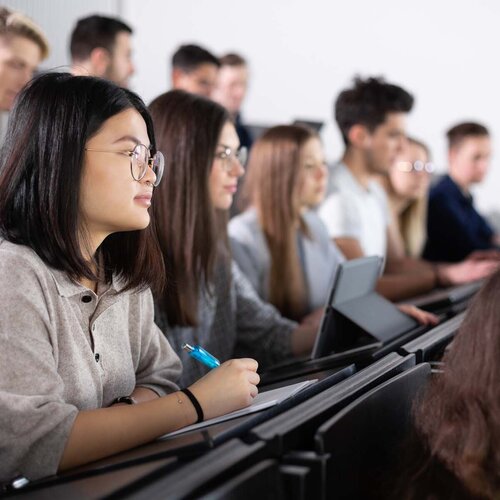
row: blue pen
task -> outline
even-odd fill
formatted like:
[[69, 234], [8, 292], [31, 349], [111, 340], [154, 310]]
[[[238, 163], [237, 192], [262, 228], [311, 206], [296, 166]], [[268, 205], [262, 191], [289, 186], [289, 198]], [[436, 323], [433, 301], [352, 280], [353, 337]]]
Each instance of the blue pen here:
[[181, 347], [188, 352], [190, 356], [204, 364], [210, 368], [215, 368], [220, 366], [219, 360], [205, 350], [199, 345], [192, 346], [186, 343]]

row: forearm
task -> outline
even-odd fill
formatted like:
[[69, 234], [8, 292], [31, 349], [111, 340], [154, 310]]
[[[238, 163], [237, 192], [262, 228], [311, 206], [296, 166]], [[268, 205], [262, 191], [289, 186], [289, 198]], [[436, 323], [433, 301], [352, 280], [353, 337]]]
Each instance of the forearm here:
[[384, 272], [389, 275], [393, 274], [410, 273], [418, 273], [422, 271], [427, 271], [432, 268], [432, 265], [428, 262], [424, 260], [410, 257], [402, 257], [404, 258], [392, 259], [387, 259], [386, 266]]
[[417, 273], [395, 274], [385, 274], [378, 280], [376, 289], [383, 296], [392, 301], [397, 301], [416, 296], [427, 292], [436, 287], [436, 273], [430, 266]]
[[160, 396], [153, 390], [149, 388], [145, 387], [137, 386], [134, 390], [131, 395], [138, 403], [142, 403], [156, 399]]
[[308, 324], [301, 324], [292, 331], [291, 338], [291, 349], [294, 356], [298, 356], [310, 353], [314, 344], [318, 329], [316, 326]]
[[[61, 471], [103, 458], [150, 441], [164, 434], [194, 423], [198, 417], [191, 403], [183, 393], [175, 393], [170, 395], [133, 405], [118, 405], [113, 407], [79, 412], [76, 418], [59, 465]], [[134, 392], [141, 389], [139, 396], [145, 396], [144, 391], [153, 392], [146, 388], [137, 388]]]

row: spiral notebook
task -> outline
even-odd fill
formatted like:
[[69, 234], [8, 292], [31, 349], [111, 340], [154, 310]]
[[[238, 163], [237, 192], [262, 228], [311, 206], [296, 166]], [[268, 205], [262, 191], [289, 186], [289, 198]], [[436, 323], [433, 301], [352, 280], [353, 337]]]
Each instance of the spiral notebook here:
[[201, 422], [197, 424], [190, 425], [178, 430], [164, 435], [161, 439], [173, 437], [177, 435], [235, 418], [263, 410], [280, 403], [299, 392], [315, 382], [319, 379], [313, 379], [267, 391], [258, 394], [254, 399], [250, 406], [228, 413], [224, 415]]

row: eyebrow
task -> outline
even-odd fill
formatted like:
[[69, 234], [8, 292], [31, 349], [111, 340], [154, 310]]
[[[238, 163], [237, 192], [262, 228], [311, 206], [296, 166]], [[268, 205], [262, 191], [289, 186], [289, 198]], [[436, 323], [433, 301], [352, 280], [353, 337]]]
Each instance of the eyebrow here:
[[[131, 142], [135, 143], [136, 145], [141, 144], [142, 144], [140, 140], [137, 138], [133, 136], [129, 135], [124, 135], [126, 136], [123, 136], [114, 141], [113, 144], [120, 142], [128, 141]], [[151, 149], [151, 145], [147, 145], [143, 144], [149, 149]]]
[[234, 150], [234, 149], [238, 150], [241, 146], [241, 144], [240, 144], [235, 148], [232, 146], [225, 144], [221, 143], [216, 146], [218, 147], [222, 147], [222, 148]]

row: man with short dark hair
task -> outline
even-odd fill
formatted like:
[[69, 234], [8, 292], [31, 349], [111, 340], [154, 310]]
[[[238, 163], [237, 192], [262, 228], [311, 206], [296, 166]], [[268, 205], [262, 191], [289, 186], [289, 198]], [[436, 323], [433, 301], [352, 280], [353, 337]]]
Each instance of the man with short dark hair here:
[[191, 44], [180, 46], [172, 56], [172, 72], [171, 76], [173, 88], [204, 96], [210, 98], [216, 83], [217, 76], [220, 65], [219, 60], [207, 50], [197, 45]]
[[342, 161], [331, 169], [327, 198], [320, 210], [320, 214], [326, 224], [331, 236], [348, 259], [368, 255], [386, 256], [387, 230], [389, 222], [389, 211], [385, 194], [382, 188], [374, 179], [375, 174], [387, 174], [400, 152], [405, 140], [406, 116], [413, 106], [413, 97], [403, 89], [377, 78], [360, 79], [356, 78], [352, 87], [341, 92], [335, 103], [335, 117], [345, 145], [345, 149]]
[[233, 53], [229, 53], [219, 58], [220, 66], [216, 84], [211, 96], [213, 100], [217, 102], [226, 108], [234, 121], [236, 129], [241, 145], [250, 148], [252, 144], [252, 138], [249, 131], [243, 124], [241, 120], [241, 107], [247, 91], [248, 83], [248, 67], [245, 59], [238, 54]]
[[341, 92], [335, 104], [335, 118], [339, 127], [346, 147], [341, 162], [331, 169], [330, 174], [328, 196], [319, 211], [331, 237], [348, 260], [371, 255], [377, 255], [386, 258], [384, 273], [377, 283], [378, 291], [391, 300], [400, 300], [426, 292], [440, 285], [458, 284], [485, 276], [494, 264], [487, 262], [467, 262], [458, 270], [447, 264], [433, 265], [420, 259], [408, 257], [402, 258], [396, 256], [389, 229], [390, 215], [387, 197], [383, 189], [375, 180], [376, 175], [386, 175], [394, 165], [406, 141], [406, 115], [413, 107], [413, 97], [401, 87], [386, 82], [378, 77], [364, 80], [356, 78], [352, 87]]
[[474, 184], [481, 183], [488, 171], [491, 153], [491, 142], [488, 130], [485, 126], [472, 122], [465, 122], [452, 127], [447, 131], [449, 171], [431, 190], [429, 198], [428, 221], [428, 237], [424, 252], [424, 258], [434, 261], [460, 261], [476, 250], [485, 250], [498, 248], [500, 240], [486, 220], [475, 210], [470, 189]]
[[72, 62], [72, 71], [73, 75], [95, 76], [107, 79], [123, 87], [128, 87], [130, 78], [134, 72], [134, 68], [131, 57], [132, 53], [131, 40], [132, 29], [121, 20], [115, 18], [93, 15], [85, 18], [79, 19], [71, 35], [70, 47]]

